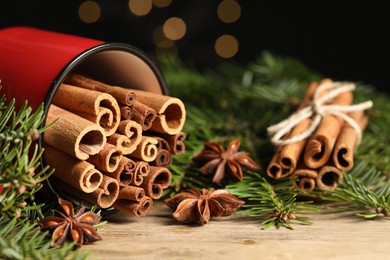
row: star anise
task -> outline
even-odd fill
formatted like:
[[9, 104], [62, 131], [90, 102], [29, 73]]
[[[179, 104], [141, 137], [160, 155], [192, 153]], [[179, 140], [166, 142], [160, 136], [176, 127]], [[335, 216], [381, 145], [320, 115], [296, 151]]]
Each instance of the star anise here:
[[72, 241], [76, 242], [75, 246], [80, 247], [84, 244], [86, 244], [101, 240], [101, 236], [97, 232], [93, 226], [98, 223], [101, 218], [99, 215], [90, 211], [85, 212], [85, 207], [82, 207], [74, 214], [74, 208], [72, 203], [66, 200], [59, 198], [58, 200], [59, 206], [59, 210], [54, 210], [55, 214], [54, 216], [47, 216], [41, 220], [39, 224], [43, 230], [49, 230], [53, 237], [52, 246], [54, 247], [63, 245], [67, 241]]
[[194, 223], [207, 224], [211, 216], [219, 217], [220, 216], [228, 216], [232, 214], [244, 204], [244, 201], [239, 199], [225, 190], [206, 189], [202, 189], [202, 192], [193, 188], [179, 193], [163, 201], [169, 207], [175, 211], [172, 215], [175, 219], [183, 223], [188, 223], [186, 224]]
[[214, 142], [204, 142], [204, 149], [197, 155], [192, 158], [193, 161], [202, 166], [199, 170], [204, 174], [214, 174], [212, 181], [214, 183], [220, 184], [221, 180], [228, 174], [235, 179], [241, 181], [243, 178], [243, 171], [248, 170], [257, 170], [261, 167], [252, 160], [247, 152], [239, 151], [240, 139], [235, 139], [230, 142], [226, 151], [224, 149], [220, 143]]

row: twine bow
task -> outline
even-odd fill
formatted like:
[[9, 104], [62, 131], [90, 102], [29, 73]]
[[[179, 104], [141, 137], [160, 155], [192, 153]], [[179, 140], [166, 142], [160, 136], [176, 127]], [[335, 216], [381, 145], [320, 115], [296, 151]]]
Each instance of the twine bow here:
[[[357, 134], [357, 144], [361, 142], [362, 131], [359, 125], [354, 119], [346, 114], [350, 112], [361, 111], [371, 108], [373, 105], [373, 101], [368, 101], [353, 105], [326, 105], [326, 103], [330, 101], [340, 94], [346, 92], [355, 90], [356, 85], [352, 83], [334, 82], [322, 84], [314, 91], [312, 102], [307, 106], [299, 110], [286, 119], [278, 123], [267, 128], [268, 134], [272, 136], [271, 141], [274, 145], [286, 145], [301, 141], [310, 136], [316, 129], [325, 115], [332, 115], [342, 119], [354, 128]], [[299, 122], [312, 117], [312, 122], [308, 129], [298, 135], [285, 139], [281, 138], [290, 132]], [[327, 93], [320, 97], [318, 94], [325, 90], [329, 90]]]

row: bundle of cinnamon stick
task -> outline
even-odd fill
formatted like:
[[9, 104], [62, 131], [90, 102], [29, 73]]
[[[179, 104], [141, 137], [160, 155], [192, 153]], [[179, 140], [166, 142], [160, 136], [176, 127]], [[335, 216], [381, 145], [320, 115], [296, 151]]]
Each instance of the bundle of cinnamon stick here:
[[[364, 109], [357, 109], [356, 111], [344, 113], [356, 123], [348, 122], [338, 113], [329, 114], [322, 117], [318, 125], [308, 137], [299, 140], [297, 136], [303, 136], [312, 126], [314, 120], [313, 116], [304, 118], [292, 127], [283, 137], [285, 140], [297, 138], [297, 141], [284, 144], [276, 145], [276, 151], [267, 168], [267, 175], [272, 178], [277, 179], [288, 177], [292, 179], [295, 186], [298, 190], [309, 192], [313, 191], [317, 187], [321, 190], [333, 190], [337, 187], [338, 183], [343, 177], [344, 172], [351, 170], [354, 164], [354, 154], [360, 140], [359, 131], [363, 131], [367, 125], [368, 121], [368, 117], [365, 113]], [[328, 89], [321, 92], [316, 92], [321, 85], [335, 83], [328, 79], [324, 79], [320, 83], [314, 82], [309, 85], [305, 95], [296, 111], [301, 111], [309, 106], [313, 105], [313, 94], [319, 99], [330, 93]], [[353, 96], [352, 91], [336, 93], [326, 104], [330, 107], [333, 107], [342, 111], [348, 106], [352, 106]]]
[[51, 178], [56, 187], [67, 194], [101, 208], [113, 207], [136, 216], [146, 215], [152, 208], [153, 200], [159, 199], [163, 194], [163, 190], [169, 186], [171, 181], [171, 174], [168, 167], [172, 164], [172, 155], [178, 155], [185, 152], [184, 142], [186, 135], [182, 130], [185, 121], [186, 113], [184, 105], [182, 101], [174, 97], [133, 89], [110, 85], [94, 79], [86, 75], [71, 73], [67, 77], [57, 91], [49, 108], [46, 123], [50, 124], [57, 120], [44, 134], [44, 156], [46, 163], [56, 170]]

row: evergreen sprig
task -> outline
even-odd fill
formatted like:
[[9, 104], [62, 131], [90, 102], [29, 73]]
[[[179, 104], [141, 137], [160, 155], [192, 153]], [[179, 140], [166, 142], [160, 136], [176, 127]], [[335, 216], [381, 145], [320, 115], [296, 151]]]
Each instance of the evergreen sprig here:
[[248, 172], [243, 181], [226, 186], [226, 190], [242, 199], [245, 199], [245, 203], [237, 213], [253, 217], [258, 217], [264, 220], [261, 223], [264, 230], [274, 225], [276, 228], [285, 227], [293, 230], [291, 223], [294, 222], [298, 222], [302, 224], [311, 224], [311, 222], [307, 221], [308, 217], [300, 214], [305, 214], [310, 211], [319, 211], [319, 206], [312, 204], [312, 201], [297, 201], [298, 193], [292, 185], [290, 180], [286, 179], [269, 182], [266, 178], [255, 172]]
[[15, 109], [15, 99], [10, 100], [9, 104], [5, 104], [5, 97], [0, 98], [0, 182], [1, 186], [0, 191], [0, 216], [9, 216], [7, 217], [21, 216], [28, 203], [34, 200], [34, 195], [42, 186], [42, 182], [48, 178], [53, 171], [47, 166], [41, 169], [40, 159], [44, 150], [38, 150], [38, 145], [35, 143], [39, 136], [46, 128], [41, 127], [44, 117], [44, 112], [43, 105], [39, 106], [33, 114], [31, 106], [30, 108], [26, 101], [17, 112]]
[[77, 260], [86, 259], [89, 253], [89, 252], [77, 250], [78, 251], [73, 250], [74, 246], [74, 243], [66, 243], [61, 247], [51, 248], [51, 239], [48, 239], [47, 232], [42, 232], [41, 229], [36, 222], [32, 222], [25, 218], [26, 219], [14, 218], [8, 219], [4, 218], [0, 218], [0, 259], [15, 259], [19, 260], [28, 259], [73, 259]]
[[354, 211], [361, 211], [356, 215], [358, 216], [371, 219], [380, 216], [390, 217], [390, 180], [375, 168], [368, 166], [366, 162], [362, 161], [357, 165], [355, 167], [351, 172], [344, 174], [344, 178], [340, 181], [339, 186], [333, 193], [324, 194], [323, 199], [326, 200], [341, 203], [340, 205], [337, 204], [328, 208], [332, 209], [336, 209]]

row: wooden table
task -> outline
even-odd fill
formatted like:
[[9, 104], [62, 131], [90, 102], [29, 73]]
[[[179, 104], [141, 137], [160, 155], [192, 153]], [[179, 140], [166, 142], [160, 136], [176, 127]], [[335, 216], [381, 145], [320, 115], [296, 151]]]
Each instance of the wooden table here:
[[266, 230], [262, 230], [258, 220], [237, 215], [212, 219], [209, 223], [203, 226], [190, 226], [181, 224], [171, 217], [172, 212], [163, 202], [156, 202], [151, 211], [148, 215], [138, 218], [120, 213], [109, 216], [108, 223], [98, 230], [103, 239], [91, 245], [85, 245], [82, 249], [90, 252], [89, 259], [188, 259], [233, 259], [237, 260], [252, 259], [314, 259], [372, 259], [379, 260], [390, 259], [390, 219], [363, 220], [352, 213], [312, 213], [310, 220], [314, 223], [310, 225], [294, 225], [294, 230], [270, 228]]

